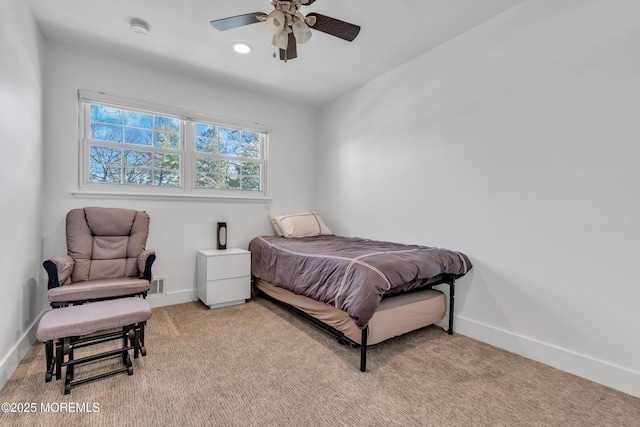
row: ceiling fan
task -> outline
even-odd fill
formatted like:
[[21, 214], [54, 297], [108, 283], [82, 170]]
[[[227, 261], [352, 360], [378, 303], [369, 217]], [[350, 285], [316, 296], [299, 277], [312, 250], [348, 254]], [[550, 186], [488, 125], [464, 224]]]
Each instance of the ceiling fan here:
[[257, 12], [209, 21], [211, 25], [221, 31], [265, 21], [268, 30], [272, 33], [272, 44], [279, 49], [280, 59], [286, 61], [297, 57], [296, 43], [305, 44], [312, 36], [310, 28], [352, 42], [360, 32], [360, 26], [316, 13], [310, 13], [305, 16], [299, 10], [300, 6], [313, 4], [316, 0], [271, 0], [274, 10], [268, 14], [261, 12]]

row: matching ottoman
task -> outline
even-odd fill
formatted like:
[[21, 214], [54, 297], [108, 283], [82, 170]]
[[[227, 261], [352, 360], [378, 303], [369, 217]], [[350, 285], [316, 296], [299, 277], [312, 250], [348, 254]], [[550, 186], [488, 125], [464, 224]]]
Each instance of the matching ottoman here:
[[[62, 377], [62, 367], [66, 368], [65, 377], [64, 394], [69, 394], [72, 387], [91, 381], [126, 372], [132, 376], [133, 370], [129, 350], [133, 350], [135, 358], [146, 355], [146, 349], [144, 345], [144, 328], [151, 315], [151, 308], [145, 299], [138, 297], [130, 297], [87, 303], [80, 305], [63, 307], [51, 310], [43, 315], [37, 328], [37, 339], [45, 344], [46, 354], [46, 367], [45, 382], [51, 381], [55, 370], [56, 380]], [[74, 369], [76, 365], [114, 356], [121, 357], [123, 367], [89, 377], [74, 381]], [[74, 350], [119, 339], [123, 340], [121, 347], [86, 356], [78, 359], [74, 358]]]

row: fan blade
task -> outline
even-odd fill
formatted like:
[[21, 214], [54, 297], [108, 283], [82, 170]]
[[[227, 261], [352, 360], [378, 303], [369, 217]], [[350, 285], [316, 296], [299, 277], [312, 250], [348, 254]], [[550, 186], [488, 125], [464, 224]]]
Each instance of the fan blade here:
[[256, 12], [252, 13], [214, 20], [210, 21], [210, 24], [217, 29], [221, 31], [232, 29], [238, 27], [252, 24], [264, 21], [264, 19], [259, 19], [258, 16], [267, 16], [262, 12]]
[[360, 30], [360, 26], [359, 26], [343, 21], [323, 15], [315, 13], [310, 13], [306, 15], [307, 18], [312, 17], [316, 17], [316, 22], [311, 28], [348, 41], [351, 42], [356, 38]]
[[286, 50], [282, 49], [279, 50], [280, 54], [280, 59], [284, 61], [291, 59], [297, 58], [297, 49], [295, 37], [292, 33], [289, 33], [287, 48]]

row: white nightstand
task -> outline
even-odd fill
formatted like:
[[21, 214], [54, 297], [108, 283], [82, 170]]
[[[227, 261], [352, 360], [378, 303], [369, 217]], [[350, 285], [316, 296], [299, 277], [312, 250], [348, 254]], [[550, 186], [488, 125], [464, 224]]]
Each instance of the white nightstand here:
[[250, 265], [251, 253], [246, 250], [234, 248], [222, 250], [213, 249], [197, 251], [197, 291], [199, 299], [211, 308], [221, 307], [243, 303], [251, 297]]

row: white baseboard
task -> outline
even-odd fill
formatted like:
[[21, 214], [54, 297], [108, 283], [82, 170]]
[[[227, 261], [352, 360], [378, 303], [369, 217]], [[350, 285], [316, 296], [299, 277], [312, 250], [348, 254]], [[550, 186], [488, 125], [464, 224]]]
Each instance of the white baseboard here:
[[175, 292], [171, 292], [163, 294], [155, 295], [150, 295], [146, 298], [151, 308], [173, 305], [185, 303], [197, 300], [197, 291], [194, 289], [190, 290], [186, 290]]
[[640, 372], [633, 371], [610, 363], [523, 336], [462, 317], [456, 316], [454, 323], [454, 332], [492, 345], [578, 376], [631, 395], [640, 398]]
[[[44, 313], [44, 310], [20, 337], [15, 345], [10, 350], [4, 359], [0, 363], [0, 390], [2, 389], [27, 353], [33, 344], [37, 340], [36, 335], [37, 327], [39, 320]], [[42, 381], [44, 382], [45, 362], [43, 359]]]

